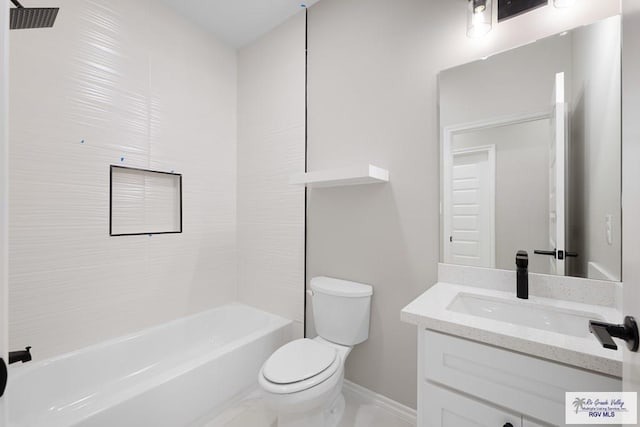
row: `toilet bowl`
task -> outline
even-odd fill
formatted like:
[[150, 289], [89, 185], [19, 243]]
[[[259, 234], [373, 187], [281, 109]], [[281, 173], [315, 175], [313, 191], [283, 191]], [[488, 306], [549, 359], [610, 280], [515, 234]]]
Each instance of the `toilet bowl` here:
[[[344, 375], [344, 363], [352, 348], [328, 342], [320, 337], [312, 339], [299, 339], [286, 344], [273, 354], [260, 371], [259, 382], [267, 405], [279, 415], [279, 427], [285, 427], [301, 425], [319, 427], [331, 426], [329, 418], [336, 418], [336, 426], [341, 416], [344, 404], [341, 404], [341, 392]], [[292, 420], [299, 420], [301, 424], [296, 424]]]
[[292, 341], [278, 349], [263, 365], [258, 377], [258, 381], [267, 405], [278, 414], [278, 427], [334, 427], [338, 425], [344, 411], [345, 403], [341, 392], [344, 378], [344, 364], [353, 346], [368, 338], [370, 303], [372, 288], [368, 285], [325, 277], [316, 277], [311, 280], [312, 298], [314, 318], [319, 335], [313, 339], [300, 339]]

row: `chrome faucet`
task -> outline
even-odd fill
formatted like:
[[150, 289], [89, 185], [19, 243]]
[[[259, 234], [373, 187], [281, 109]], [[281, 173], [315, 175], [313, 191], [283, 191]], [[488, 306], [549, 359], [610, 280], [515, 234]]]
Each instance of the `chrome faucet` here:
[[529, 290], [528, 289], [528, 253], [523, 250], [519, 250], [516, 255], [517, 277], [517, 298], [524, 299], [528, 299]]

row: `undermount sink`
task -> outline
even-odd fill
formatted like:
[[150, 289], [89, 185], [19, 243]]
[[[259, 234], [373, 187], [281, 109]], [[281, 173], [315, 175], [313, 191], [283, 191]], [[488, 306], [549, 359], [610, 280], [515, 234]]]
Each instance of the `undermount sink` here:
[[544, 330], [579, 337], [586, 337], [590, 335], [589, 328], [589, 320], [604, 320], [599, 314], [550, 306], [526, 300], [506, 299], [460, 292], [455, 297], [447, 308], [448, 310], [460, 313], [519, 325], [536, 329]]

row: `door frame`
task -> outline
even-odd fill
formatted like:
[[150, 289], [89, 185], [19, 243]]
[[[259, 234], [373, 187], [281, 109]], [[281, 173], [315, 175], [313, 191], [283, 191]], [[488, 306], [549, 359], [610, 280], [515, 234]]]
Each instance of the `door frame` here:
[[[482, 120], [446, 126], [442, 128], [441, 141], [442, 141], [441, 154], [441, 177], [442, 181], [441, 192], [441, 224], [442, 234], [441, 236], [443, 260], [444, 263], [449, 263], [450, 259], [447, 245], [449, 244], [448, 238], [451, 228], [450, 219], [450, 195], [451, 169], [453, 162], [453, 153], [452, 146], [454, 137], [460, 134], [510, 125], [530, 122], [544, 119], [551, 120], [553, 116], [553, 112], [551, 108], [549, 110], [501, 116]], [[495, 206], [492, 206], [492, 246], [491, 265], [495, 268]], [[494, 153], [493, 194], [493, 199], [495, 204], [495, 155]]]
[[[8, 330], [8, 219], [9, 190], [8, 186], [9, 176], [8, 169], [9, 165], [8, 154], [9, 136], [8, 129], [9, 121], [8, 117], [9, 113], [9, 14], [10, 6], [8, 0], [0, 0], [0, 356], [7, 362]], [[0, 402], [0, 427], [7, 425], [7, 414], [6, 397], [1, 397]]]
[[[622, 235], [622, 277], [623, 281], [622, 312], [626, 315], [634, 316], [637, 321], [640, 317], [640, 269], [637, 258], [640, 248], [640, 243], [637, 238], [640, 232], [640, 170], [637, 166], [637, 162], [640, 157], [640, 124], [636, 116], [640, 108], [640, 83], [636, 77], [640, 68], [640, 4], [635, 0], [623, 0], [622, 5], [622, 146], [622, 222], [624, 229]], [[640, 353], [633, 353], [625, 349], [623, 356], [623, 391], [640, 393]]]
[[490, 237], [490, 256], [488, 268], [495, 268], [495, 187], [496, 157], [495, 144], [459, 149], [451, 151], [451, 155], [447, 156], [443, 159], [445, 171], [449, 179], [444, 182], [445, 204], [444, 231], [444, 245], [445, 251], [444, 255], [445, 263], [451, 262], [450, 248], [451, 246], [447, 238], [452, 235], [451, 227], [450, 214], [451, 207], [449, 197], [452, 191], [451, 180], [451, 171], [453, 167], [453, 160], [456, 155], [462, 155], [487, 152], [488, 162], [489, 184], [489, 217], [490, 225], [489, 229]]

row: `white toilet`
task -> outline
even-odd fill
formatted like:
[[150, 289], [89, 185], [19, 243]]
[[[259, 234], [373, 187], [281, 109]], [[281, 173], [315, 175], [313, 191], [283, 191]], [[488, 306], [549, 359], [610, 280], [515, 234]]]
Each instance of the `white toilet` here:
[[345, 402], [341, 392], [343, 382], [345, 361], [353, 346], [368, 339], [372, 286], [326, 277], [316, 277], [311, 280], [313, 315], [315, 326], [319, 336], [313, 339], [299, 339], [286, 344], [273, 353], [262, 367], [258, 379], [267, 403], [278, 415], [278, 427], [336, 427], [344, 413]]

